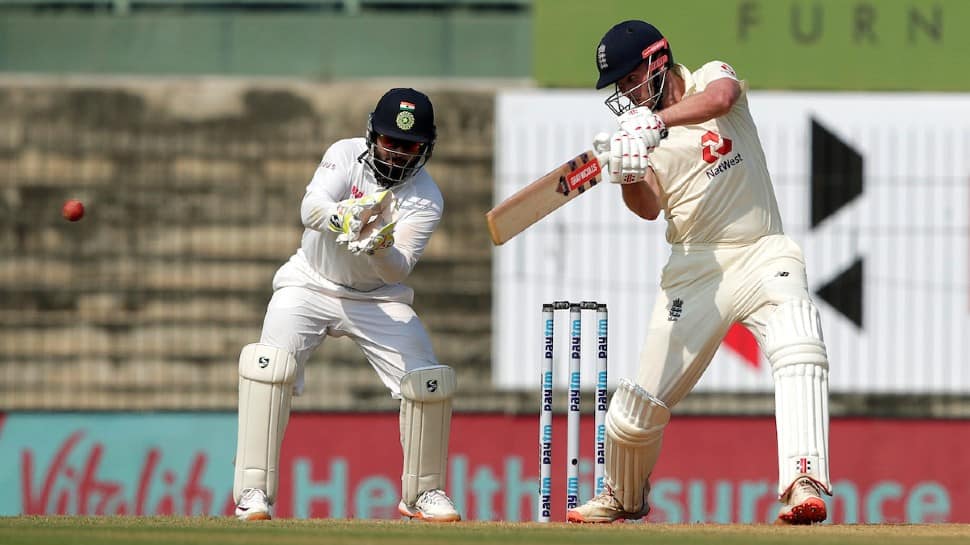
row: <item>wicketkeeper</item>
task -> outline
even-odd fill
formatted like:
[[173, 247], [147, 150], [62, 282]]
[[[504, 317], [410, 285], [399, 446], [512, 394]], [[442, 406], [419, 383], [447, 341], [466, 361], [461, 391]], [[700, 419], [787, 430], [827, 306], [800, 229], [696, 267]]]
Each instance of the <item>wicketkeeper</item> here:
[[694, 72], [675, 62], [668, 41], [653, 25], [633, 19], [613, 26], [597, 45], [595, 59], [599, 75], [596, 88], [614, 85], [616, 90], [605, 102], [618, 117], [619, 131], [596, 142], [598, 148], [609, 146], [611, 182], [619, 183], [627, 209], [649, 221], [664, 213], [672, 253], [664, 270], [635, 381], [622, 380], [608, 408], [604, 492], [566, 515], [573, 522], [606, 522], [647, 516], [649, 479], [660, 452], [662, 435], [672, 408], [695, 386], [731, 325], [741, 323], [754, 334], [771, 365], [775, 386], [779, 471], [780, 522], [803, 525], [823, 521], [827, 512], [821, 493], [831, 494], [828, 459], [828, 361], [817, 309], [809, 296], [803, 255], [798, 245], [785, 235], [761, 143], [747, 104], [746, 89], [729, 64], [713, 60]]
[[348, 336], [356, 342], [393, 397], [401, 399], [400, 431], [403, 459], [401, 515], [427, 521], [458, 521], [461, 517], [444, 491], [452, 404], [457, 382], [452, 368], [438, 363], [427, 332], [412, 308], [413, 291], [403, 283], [422, 254], [443, 213], [443, 198], [424, 166], [431, 157], [436, 137], [433, 107], [427, 95], [410, 88], [395, 88], [384, 94], [370, 115], [365, 137], [340, 140], [329, 147], [308, 186], [300, 210], [305, 229], [299, 250], [276, 272], [259, 342], [243, 347], [239, 362], [239, 424], [234, 486], [237, 518], [248, 520], [267, 520], [278, 489], [280, 450], [290, 411], [291, 396], [302, 393], [305, 361], [327, 336]]

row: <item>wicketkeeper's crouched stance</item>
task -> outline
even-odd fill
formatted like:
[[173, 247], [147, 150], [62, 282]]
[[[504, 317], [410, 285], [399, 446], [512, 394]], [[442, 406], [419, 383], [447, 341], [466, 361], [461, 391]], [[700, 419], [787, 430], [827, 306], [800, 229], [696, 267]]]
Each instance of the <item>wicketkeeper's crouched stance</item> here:
[[300, 211], [305, 230], [300, 249], [275, 273], [273, 296], [268, 306], [259, 343], [246, 345], [239, 358], [239, 418], [234, 491], [237, 517], [244, 520], [267, 520], [278, 493], [280, 450], [289, 416], [292, 396], [302, 393], [304, 364], [327, 336], [347, 336], [355, 341], [392, 395], [401, 400], [400, 435], [403, 457], [401, 515], [427, 521], [456, 521], [461, 519], [445, 490], [452, 398], [457, 388], [454, 370], [436, 361], [429, 336], [412, 308], [413, 290], [400, 283], [408, 276], [440, 220], [443, 207], [441, 193], [423, 166], [431, 156], [436, 135], [432, 105], [427, 96], [412, 89], [392, 89], [381, 98], [368, 122], [367, 137], [339, 140], [328, 149], [307, 189]]
[[610, 28], [597, 47], [598, 89], [613, 84], [617, 90], [606, 102], [618, 117], [620, 129], [612, 137], [597, 135], [597, 148], [609, 141], [611, 182], [620, 184], [625, 205], [638, 216], [651, 221], [664, 211], [671, 250], [649, 326], [636, 383], [623, 379], [607, 410], [605, 491], [566, 515], [572, 522], [602, 522], [641, 518], [648, 513], [649, 476], [657, 462], [670, 409], [686, 396], [702, 375], [731, 325], [739, 322], [754, 334], [771, 365], [775, 385], [779, 472], [780, 523], [805, 524], [823, 521], [827, 515], [822, 493], [831, 493], [828, 465], [828, 361], [817, 309], [809, 297], [803, 256], [797, 244], [785, 236], [760, 140], [747, 106], [745, 87], [728, 64], [714, 60], [693, 73], [674, 62], [669, 43], [657, 29], [644, 21], [625, 21]]

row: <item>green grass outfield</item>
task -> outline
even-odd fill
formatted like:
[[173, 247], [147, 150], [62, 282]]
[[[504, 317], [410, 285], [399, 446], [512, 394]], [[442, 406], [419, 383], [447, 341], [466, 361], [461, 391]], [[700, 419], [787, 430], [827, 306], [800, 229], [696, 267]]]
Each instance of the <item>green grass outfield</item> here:
[[450, 524], [426, 524], [414, 522], [342, 520], [284, 520], [244, 523], [229, 518], [195, 517], [10, 517], [0, 518], [0, 545], [140, 544], [260, 545], [363, 545], [381, 543], [400, 545], [484, 545], [535, 544], [539, 545], [682, 544], [686, 545], [775, 544], [785, 545], [866, 544], [882, 545], [970, 543], [970, 525], [943, 524], [935, 525], [823, 525], [811, 527], [786, 527], [767, 525], [733, 525], [699, 524], [694, 525], [646, 524], [580, 525], [523, 523], [469, 522]]

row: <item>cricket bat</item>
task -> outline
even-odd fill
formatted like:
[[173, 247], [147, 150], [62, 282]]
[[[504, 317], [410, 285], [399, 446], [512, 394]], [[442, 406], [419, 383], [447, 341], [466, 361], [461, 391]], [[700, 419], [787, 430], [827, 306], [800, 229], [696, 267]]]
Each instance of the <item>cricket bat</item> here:
[[609, 152], [607, 147], [605, 153], [598, 154], [591, 150], [585, 151], [521, 189], [496, 206], [486, 214], [487, 225], [494, 245], [501, 245], [555, 210], [591, 189], [601, 182], [604, 171], [608, 169]]

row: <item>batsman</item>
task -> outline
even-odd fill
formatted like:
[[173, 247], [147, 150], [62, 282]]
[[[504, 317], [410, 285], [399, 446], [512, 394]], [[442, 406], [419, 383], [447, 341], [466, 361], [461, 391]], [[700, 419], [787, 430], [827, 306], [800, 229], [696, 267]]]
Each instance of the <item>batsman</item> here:
[[259, 342], [243, 347], [239, 360], [238, 439], [234, 481], [235, 515], [242, 520], [268, 520], [278, 493], [281, 445], [289, 417], [292, 396], [303, 392], [305, 362], [327, 337], [348, 337], [355, 341], [393, 397], [400, 399], [400, 440], [403, 452], [401, 515], [430, 522], [454, 522], [461, 518], [445, 489], [452, 400], [457, 385], [453, 368], [438, 363], [427, 332], [412, 307], [413, 291], [403, 283], [422, 254], [443, 213], [443, 197], [424, 166], [431, 157], [436, 137], [433, 105], [427, 95], [410, 88], [393, 88], [383, 95], [369, 117], [365, 137], [338, 140], [327, 150], [309, 183], [299, 211], [305, 228], [300, 249], [276, 272]]
[[747, 103], [746, 87], [729, 64], [715, 60], [692, 72], [675, 62], [669, 42], [653, 25], [633, 19], [611, 27], [596, 48], [597, 89], [615, 86], [605, 103], [618, 117], [618, 132], [599, 136], [594, 144], [599, 151], [609, 150], [610, 181], [619, 184], [626, 208], [648, 221], [664, 213], [671, 253], [662, 275], [635, 381], [622, 379], [608, 408], [604, 492], [566, 514], [569, 521], [593, 523], [642, 518], [648, 514], [649, 479], [660, 454], [663, 432], [674, 406], [689, 393], [703, 374], [731, 325], [738, 322], [752, 332], [769, 360], [774, 382], [779, 474], [780, 524], [809, 524], [823, 521], [828, 516], [822, 494], [831, 494], [828, 453], [828, 360], [818, 310], [809, 295], [803, 255], [798, 245], [785, 235], [762, 146]]

